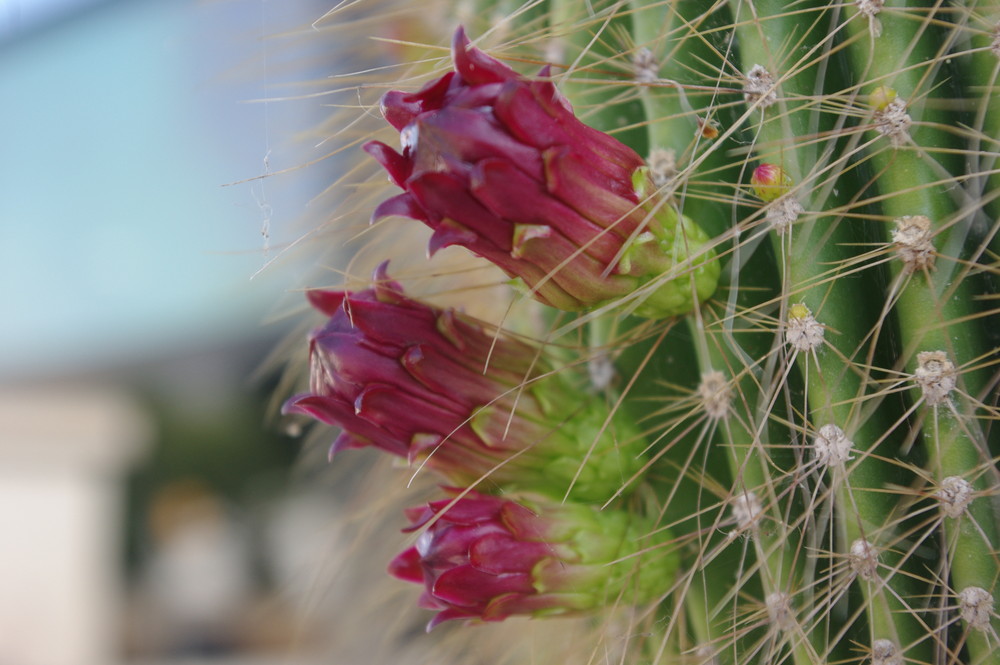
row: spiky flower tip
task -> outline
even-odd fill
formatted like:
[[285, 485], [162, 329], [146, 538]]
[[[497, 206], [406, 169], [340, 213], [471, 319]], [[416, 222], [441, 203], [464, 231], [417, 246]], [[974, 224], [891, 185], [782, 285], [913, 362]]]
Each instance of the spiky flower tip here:
[[527, 79], [471, 45], [460, 27], [451, 45], [455, 69], [414, 93], [391, 91], [382, 98], [382, 112], [388, 122], [400, 132], [401, 153], [376, 140], [363, 146], [386, 170], [392, 182], [406, 191], [378, 205], [372, 220], [394, 215], [418, 219], [433, 229], [429, 253], [457, 244], [493, 262], [542, 302], [570, 312], [617, 302], [656, 279], [656, 285], [638, 294], [635, 314], [655, 318], [688, 312], [714, 292], [720, 269], [703, 231], [657, 195], [647, 166], [631, 148], [579, 121], [544, 69], [537, 79]]
[[664, 530], [651, 537], [654, 525], [646, 519], [623, 511], [601, 510], [578, 504], [556, 502], [540, 498], [505, 498], [449, 488], [449, 497], [407, 511], [411, 525], [406, 531], [422, 530], [415, 545], [395, 558], [388, 569], [398, 578], [425, 585], [420, 605], [439, 612], [428, 624], [428, 630], [444, 621], [456, 619], [499, 621], [513, 615], [545, 616], [582, 614], [623, 600], [638, 604], [648, 602], [669, 590], [677, 565], [675, 556], [662, 546], [671, 537]]
[[775, 164], [765, 162], [756, 167], [751, 176], [751, 182], [755, 195], [764, 202], [771, 202], [788, 193], [794, 183], [781, 167]]
[[878, 112], [884, 112], [889, 106], [898, 96], [897, 91], [893, 88], [883, 85], [875, 88], [869, 95], [869, 102], [874, 109]]
[[373, 288], [356, 292], [313, 290], [307, 294], [312, 305], [330, 317], [326, 324], [312, 333], [310, 343], [311, 391], [288, 400], [284, 412], [304, 414], [343, 429], [331, 447], [331, 456], [339, 450], [372, 446], [439, 472], [451, 483], [466, 485], [485, 479], [487, 486], [521, 487], [562, 497], [567, 491], [580, 500], [606, 500], [639, 472], [643, 442], [630, 423], [614, 421], [605, 428], [608, 412], [603, 402], [587, 395], [587, 377], [555, 370], [551, 360], [541, 349], [449, 309], [438, 309], [406, 297], [400, 285], [388, 278], [385, 263], [375, 271]]

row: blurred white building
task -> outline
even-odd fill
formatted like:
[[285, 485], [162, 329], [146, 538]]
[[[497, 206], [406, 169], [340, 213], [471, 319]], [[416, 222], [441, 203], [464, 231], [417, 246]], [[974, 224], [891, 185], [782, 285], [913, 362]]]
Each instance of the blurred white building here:
[[120, 572], [120, 519], [123, 508], [122, 475], [140, 453], [149, 436], [147, 425], [133, 403], [122, 393], [47, 386], [0, 390], [0, 627], [0, 663], [22, 665], [86, 665], [115, 662], [118, 655], [118, 631], [122, 601]]

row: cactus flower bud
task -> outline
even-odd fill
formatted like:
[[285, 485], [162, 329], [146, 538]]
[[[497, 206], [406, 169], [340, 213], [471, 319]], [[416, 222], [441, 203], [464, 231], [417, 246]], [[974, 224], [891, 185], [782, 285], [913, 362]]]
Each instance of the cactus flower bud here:
[[875, 88], [869, 95], [869, 102], [876, 111], [883, 111], [887, 110], [891, 103], [897, 99], [898, 95], [897, 91], [890, 87], [882, 85]]
[[440, 472], [452, 483], [469, 485], [485, 477], [487, 486], [521, 487], [561, 497], [567, 493], [581, 500], [606, 500], [640, 471], [643, 442], [630, 423], [616, 421], [604, 428], [609, 411], [603, 401], [585, 396], [586, 377], [555, 371], [551, 359], [536, 346], [494, 330], [455, 311], [438, 309], [405, 297], [400, 286], [387, 278], [384, 264], [376, 270], [374, 287], [360, 292], [310, 291], [311, 303], [331, 318], [311, 335], [311, 390], [286, 402], [284, 412], [304, 414], [343, 429], [331, 448], [331, 456], [340, 449], [372, 446]]
[[387, 171], [391, 181], [406, 191], [378, 205], [372, 220], [394, 215], [419, 219], [434, 230], [428, 251], [458, 244], [489, 260], [527, 286], [539, 301], [571, 312], [613, 302], [672, 272], [674, 276], [643, 292], [635, 313], [653, 318], [688, 312], [700, 301], [713, 294], [720, 270], [705, 233], [666, 202], [650, 195], [655, 189], [643, 161], [635, 152], [612, 137], [581, 123], [543, 70], [538, 80], [528, 80], [471, 45], [460, 27], [452, 41], [455, 69], [414, 93], [391, 91], [382, 98], [382, 112], [388, 122], [400, 132], [402, 154], [375, 140], [363, 146]]
[[788, 192], [794, 184], [792, 180], [780, 166], [770, 163], [762, 163], [752, 172], [751, 181], [755, 195], [764, 202], [771, 202], [779, 198]]
[[646, 603], [669, 589], [677, 564], [674, 556], [655, 546], [669, 540], [669, 534], [663, 530], [650, 537], [654, 524], [625, 511], [597, 510], [589, 506], [538, 499], [511, 499], [449, 489], [451, 496], [408, 511], [409, 531], [422, 530], [415, 545], [394, 558], [388, 570], [398, 578], [425, 585], [420, 605], [439, 612], [428, 624], [428, 630], [445, 621], [455, 619], [498, 621], [512, 615], [548, 616], [581, 614], [616, 602], [624, 592], [626, 602]]

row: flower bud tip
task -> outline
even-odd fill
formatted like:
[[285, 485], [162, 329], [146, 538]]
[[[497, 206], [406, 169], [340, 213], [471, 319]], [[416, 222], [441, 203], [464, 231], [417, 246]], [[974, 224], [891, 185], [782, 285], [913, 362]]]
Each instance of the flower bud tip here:
[[779, 198], [788, 192], [794, 184], [791, 179], [780, 166], [769, 163], [761, 163], [754, 171], [751, 177], [751, 182], [756, 196], [764, 202], [770, 202]]

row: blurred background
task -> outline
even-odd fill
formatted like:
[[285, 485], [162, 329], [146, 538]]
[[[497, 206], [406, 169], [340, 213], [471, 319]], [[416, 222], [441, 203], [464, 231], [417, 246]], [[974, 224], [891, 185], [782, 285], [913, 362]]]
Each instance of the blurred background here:
[[322, 97], [309, 96], [330, 73], [351, 66], [335, 44], [315, 39], [310, 23], [330, 8], [323, 0], [0, 0], [0, 231], [0, 297], [5, 304], [0, 319], [0, 665], [102, 665], [160, 663], [324, 663], [331, 603], [320, 563], [341, 545], [330, 515], [334, 501], [322, 465], [303, 460], [300, 442], [283, 430], [273, 402], [280, 364], [265, 359], [303, 322], [298, 291], [313, 264], [302, 240], [322, 215], [309, 206], [337, 176], [336, 159], [317, 160], [329, 151], [308, 133], [328, 114]]

